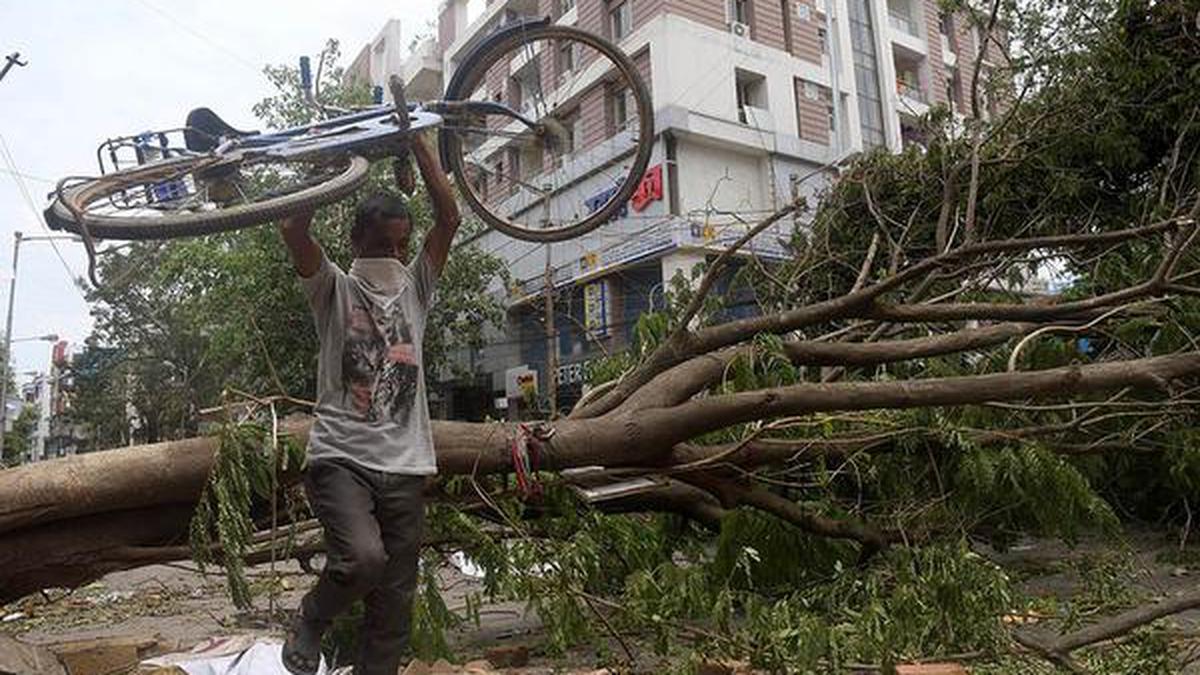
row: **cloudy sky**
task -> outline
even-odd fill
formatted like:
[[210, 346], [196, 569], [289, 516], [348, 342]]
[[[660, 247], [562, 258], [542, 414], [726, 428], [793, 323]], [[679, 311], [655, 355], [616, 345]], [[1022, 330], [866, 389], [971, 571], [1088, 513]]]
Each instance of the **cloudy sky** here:
[[[260, 71], [264, 64], [295, 63], [301, 54], [316, 55], [328, 37], [341, 40], [344, 66], [390, 17], [401, 21], [405, 46], [436, 17], [437, 0], [0, 0], [0, 58], [17, 50], [30, 65], [12, 69], [0, 84], [0, 322], [8, 299], [14, 230], [30, 235], [48, 234], [39, 214], [55, 181], [62, 176], [96, 173], [95, 148], [106, 137], [180, 126], [190, 108], [209, 106], [238, 128], [258, 128], [250, 107], [272, 91]], [[14, 339], [52, 333], [77, 343], [90, 332], [89, 308], [71, 279], [86, 273], [86, 258], [80, 243], [56, 242], [62, 261], [47, 242], [29, 242], [21, 246], [13, 326]], [[13, 346], [16, 372], [47, 370], [51, 345], [43, 342], [20, 342]], [[6, 147], [21, 176], [13, 176], [3, 151]], [[33, 200], [33, 209], [23, 196], [18, 177]]]

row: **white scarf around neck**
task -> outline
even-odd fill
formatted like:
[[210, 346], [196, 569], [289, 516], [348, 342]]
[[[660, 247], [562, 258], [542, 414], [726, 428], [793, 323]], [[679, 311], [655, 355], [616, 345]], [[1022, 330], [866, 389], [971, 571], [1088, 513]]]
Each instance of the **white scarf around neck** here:
[[399, 259], [381, 257], [373, 258], [355, 258], [352, 262], [349, 274], [360, 282], [364, 289], [374, 294], [386, 296], [394, 296], [400, 293], [408, 282], [407, 268]]

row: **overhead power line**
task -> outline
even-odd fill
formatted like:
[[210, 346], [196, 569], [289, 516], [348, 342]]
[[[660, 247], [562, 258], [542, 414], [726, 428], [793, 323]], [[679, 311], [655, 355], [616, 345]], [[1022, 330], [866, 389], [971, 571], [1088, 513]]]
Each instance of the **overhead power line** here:
[[[44, 231], [49, 232], [42, 215], [23, 180], [24, 173], [20, 171], [3, 135], [0, 133], [0, 153], [7, 168], [5, 172], [9, 174], [34, 218]], [[67, 274], [73, 286], [78, 290], [78, 282], [79, 276], [75, 274], [63, 255], [55, 240], [49, 238], [47, 241], [51, 246]]]
[[183, 21], [176, 18], [169, 13], [147, 0], [136, 0], [141, 4], [177, 27], [236, 61], [260, 74], [262, 73], [263, 64], [256, 64], [233, 50], [217, 41]]

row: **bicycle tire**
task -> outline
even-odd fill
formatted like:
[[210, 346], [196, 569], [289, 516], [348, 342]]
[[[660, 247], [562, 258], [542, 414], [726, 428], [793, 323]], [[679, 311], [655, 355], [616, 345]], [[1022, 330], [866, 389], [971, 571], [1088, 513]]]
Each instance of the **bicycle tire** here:
[[349, 155], [346, 167], [341, 173], [322, 183], [257, 203], [243, 204], [206, 213], [185, 213], [162, 215], [151, 218], [87, 214], [84, 209], [90, 203], [118, 191], [150, 182], [158, 172], [177, 172], [191, 165], [197, 165], [207, 160], [207, 156], [176, 158], [132, 168], [95, 179], [64, 189], [60, 198], [55, 198], [44, 214], [49, 227], [79, 234], [85, 234], [67, 201], [79, 211], [88, 235], [100, 239], [131, 240], [166, 239], [209, 234], [238, 229], [275, 220], [295, 212], [309, 210], [343, 199], [353, 193], [367, 178], [369, 161], [357, 155]]
[[471, 55], [462, 66], [463, 76], [455, 78], [446, 94], [446, 101], [465, 99], [486, 75], [487, 71], [504, 53], [523, 42], [544, 39], [571, 39], [583, 42], [608, 57], [627, 79], [630, 89], [638, 104], [639, 136], [635, 158], [620, 188], [607, 204], [572, 226], [552, 230], [536, 230], [519, 225], [494, 212], [478, 199], [470, 185], [463, 159], [461, 140], [456, 133], [443, 132], [450, 168], [462, 197], [476, 214], [492, 227], [509, 236], [522, 240], [541, 243], [556, 242], [574, 238], [590, 232], [609, 220], [632, 196], [649, 164], [653, 150], [654, 140], [653, 110], [650, 95], [632, 59], [610, 41], [583, 30], [567, 26], [540, 25], [530, 28], [524, 27]]

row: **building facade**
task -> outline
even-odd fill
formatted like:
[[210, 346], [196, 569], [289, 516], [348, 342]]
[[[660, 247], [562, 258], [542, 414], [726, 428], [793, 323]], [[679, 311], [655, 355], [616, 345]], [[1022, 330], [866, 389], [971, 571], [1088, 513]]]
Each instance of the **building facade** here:
[[[450, 0], [441, 7], [437, 35], [424, 40], [398, 70], [416, 99], [435, 97], [478, 42], [500, 26], [523, 17], [543, 17], [608, 37], [632, 57], [652, 95], [656, 137], [650, 167], [629, 206], [615, 220], [580, 238], [551, 245], [531, 244], [489, 231], [476, 243], [506, 261], [514, 283], [503, 291], [509, 306], [509, 325], [480, 352], [466, 356], [479, 378], [451, 392], [443, 410], [453, 416], [499, 415], [524, 387], [546, 391], [549, 376], [557, 383], [561, 405], [578, 397], [587, 361], [628, 346], [639, 315], [662, 304], [663, 290], [679, 273], [689, 280], [695, 266], [743, 235], [754, 220], [802, 197], [811, 198], [826, 185], [836, 165], [855, 153], [882, 147], [894, 152], [920, 139], [916, 119], [938, 104], [960, 113], [970, 110], [970, 80], [982, 33], [964, 16], [941, 13], [937, 0], [489, 0], [475, 13], [469, 0]], [[613, 124], [614, 94], [597, 85], [573, 100], [572, 136], [587, 152], [623, 129]], [[758, 236], [745, 252], [766, 259], [783, 257], [795, 222], [784, 222]], [[599, 171], [553, 196], [585, 205], [614, 188]], [[747, 289], [724, 288], [727, 310], [732, 316], [755, 311]], [[495, 200], [520, 201], [517, 186], [498, 183], [487, 190]], [[550, 268], [555, 330], [545, 329], [546, 267]], [[993, 43], [985, 49], [984, 75], [1000, 58]], [[517, 163], [501, 143], [490, 161]], [[511, 96], [512, 86], [496, 83], [497, 97]], [[539, 169], [523, 165], [522, 177]]]
[[368, 43], [362, 47], [344, 73], [344, 77], [372, 85], [386, 87], [387, 76], [403, 72], [405, 49], [401, 41], [402, 35], [400, 21], [391, 18], [383, 26], [375, 37]]

